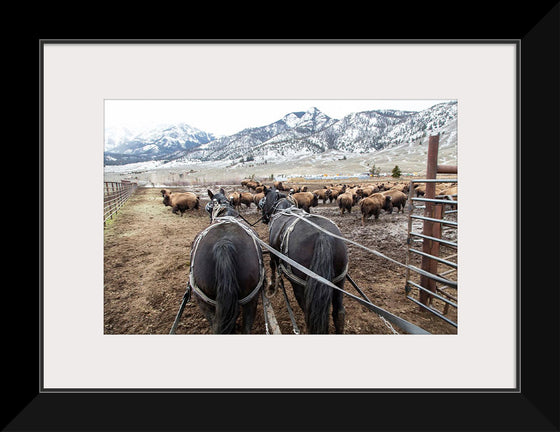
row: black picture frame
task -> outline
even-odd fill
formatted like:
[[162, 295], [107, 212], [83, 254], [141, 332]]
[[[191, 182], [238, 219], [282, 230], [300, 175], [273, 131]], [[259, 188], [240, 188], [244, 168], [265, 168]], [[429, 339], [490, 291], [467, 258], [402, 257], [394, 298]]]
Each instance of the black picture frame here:
[[[10, 351], [16, 353], [7, 365], [8, 374], [17, 373], [15, 384], [10, 384], [8, 400], [3, 410], [3, 430], [334, 430], [559, 430], [559, 418], [558, 293], [558, 272], [552, 280], [548, 269], [557, 269], [558, 224], [553, 218], [549, 233], [537, 235], [532, 226], [535, 213], [544, 214], [544, 205], [532, 205], [533, 177], [543, 178], [548, 173], [557, 175], [556, 166], [543, 167], [542, 156], [535, 154], [532, 143], [559, 143], [558, 129], [559, 65], [559, 4], [549, 9], [520, 36], [507, 41], [518, 40], [520, 82], [517, 114], [520, 126], [517, 139], [518, 172], [517, 185], [517, 207], [520, 216], [517, 220], [518, 248], [517, 252], [520, 317], [518, 328], [520, 350], [519, 391], [478, 391], [474, 390], [440, 391], [351, 391], [345, 392], [311, 391], [207, 391], [194, 393], [137, 391], [44, 392], [40, 387], [40, 371], [37, 363], [42, 349], [39, 319], [29, 319], [30, 333], [38, 336], [10, 342]], [[539, 262], [534, 261], [535, 252], [543, 252], [544, 245], [555, 249], [553, 254], [539, 254]], [[551, 179], [549, 190], [552, 195], [558, 190], [558, 183]], [[29, 294], [17, 294], [20, 302], [29, 304]], [[21, 345], [28, 345], [27, 355], [22, 354]], [[546, 209], [545, 222], [552, 217]], [[40, 203], [42, 208], [42, 185]], [[490, 43], [498, 39], [484, 41]]]

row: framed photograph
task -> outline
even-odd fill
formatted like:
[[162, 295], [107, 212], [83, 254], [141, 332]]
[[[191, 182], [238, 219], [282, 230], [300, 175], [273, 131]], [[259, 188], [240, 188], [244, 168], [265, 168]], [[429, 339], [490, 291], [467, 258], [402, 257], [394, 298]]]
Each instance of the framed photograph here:
[[[161, 100], [105, 99], [104, 333], [112, 335], [143, 334], [176, 334], [203, 334], [237, 332], [256, 334], [344, 334], [348, 335], [421, 334], [457, 334], [457, 281], [457, 180], [458, 104], [456, 100], [280, 99]], [[216, 244], [202, 237], [238, 223], [251, 230], [239, 232], [247, 245], [237, 244], [238, 249], [263, 250], [263, 256], [234, 260], [224, 270], [226, 275], [235, 273], [232, 283], [239, 289], [241, 297], [267, 302], [262, 311], [252, 311], [242, 328], [244, 308], [230, 310], [241, 318], [214, 320], [211, 327], [204, 312], [212, 313], [213, 302], [187, 302], [176, 317], [185, 289], [186, 274], [197, 298], [214, 300], [195, 288], [216, 272], [211, 266], [197, 275], [192, 263]], [[419, 308], [418, 297], [424, 299], [418, 267], [428, 268], [420, 253], [426, 199], [436, 199], [445, 225], [437, 252], [443, 274], [437, 281], [443, 287], [429, 308]], [[293, 290], [274, 285], [277, 279], [270, 268], [283, 255], [309, 267], [315, 253], [322, 255], [315, 266], [324, 274], [331, 273], [336, 286], [305, 308], [302, 300], [311, 290], [301, 270], [283, 263], [283, 280], [298, 285]], [[234, 220], [225, 220], [208, 231], [211, 201], [208, 193], [219, 195], [220, 190]], [[438, 169], [448, 168], [428, 198], [425, 178], [428, 152], [436, 145]], [[311, 224], [326, 224], [337, 231], [334, 247], [313, 247], [299, 256], [298, 251], [328, 234]], [[285, 206], [295, 205], [291, 223], [281, 224], [282, 213], [273, 218], [272, 212], [281, 208], [283, 198]], [[119, 203], [127, 203], [129, 215], [125, 221], [118, 213]], [[341, 317], [329, 322], [330, 302]], [[265, 286], [266, 299], [256, 299], [259, 286]], [[282, 246], [266, 243], [274, 237], [282, 238]], [[406, 279], [416, 292], [406, 294]], [[255, 274], [252, 284], [244, 282], [246, 275]], [[271, 256], [267, 246], [276, 247], [278, 255]], [[248, 266], [249, 261], [260, 262], [260, 269]], [[134, 188], [134, 201], [125, 200]], [[329, 248], [340, 249], [331, 257]], [[181, 238], [170, 234], [180, 229]]]
[[[103, 158], [87, 178], [99, 175], [99, 185], [109, 180], [122, 180], [141, 185], [131, 202], [148, 193], [139, 214], [145, 215], [147, 226], [136, 226], [139, 217], [131, 217], [125, 225], [122, 221], [125, 208], [98, 230], [87, 230], [79, 241], [91, 255], [90, 261], [75, 252], [60, 260], [63, 251], [77, 250], [69, 245], [56, 253], [45, 253], [45, 266], [70, 278], [71, 270], [85, 275], [88, 268], [91, 273], [81, 291], [81, 304], [100, 306], [87, 315], [88, 308], [67, 308], [68, 293], [61, 289], [64, 285], [45, 284], [45, 298], [58, 298], [51, 313], [46, 306], [45, 339], [49, 330], [78, 319], [64, 314], [79, 313], [81, 318], [70, 330], [93, 334], [87, 345], [79, 350], [44, 350], [44, 388], [67, 389], [78, 388], [104, 388], [150, 389], [150, 388], [203, 389], [406, 389], [425, 388], [516, 388], [515, 218], [494, 224], [477, 224], [477, 235], [469, 235], [468, 225], [460, 222], [476, 218], [478, 191], [485, 185], [480, 175], [483, 148], [486, 160], [502, 159], [502, 174], [511, 184], [515, 178], [516, 92], [516, 44], [138, 44], [134, 45], [46, 45], [45, 66], [58, 53], [72, 51], [73, 64], [81, 68], [96, 49], [110, 58], [115, 68], [100, 102], [102, 111], [94, 113], [94, 103], [82, 105], [92, 108], [91, 116], [100, 115], [101, 149], [95, 146], [94, 130], [86, 135], [91, 138], [91, 161], [95, 155]], [[244, 373], [216, 375], [226, 338], [202, 333], [208, 326], [203, 312], [198, 311], [199, 292], [195, 290], [176, 338], [167, 335], [187, 284], [207, 286], [210, 282], [196, 281], [187, 274], [189, 260], [194, 261], [194, 246], [190, 247], [197, 233], [207, 229], [208, 216], [204, 210], [209, 201], [208, 189], [215, 194], [222, 187], [230, 193], [249, 176], [267, 186], [266, 176], [273, 168], [278, 174], [272, 180], [285, 179], [291, 188], [308, 187], [311, 190], [330, 185], [323, 181], [314, 184], [310, 176], [328, 177], [331, 184], [352, 192], [366, 183], [359, 175], [367, 171], [367, 161], [384, 171], [370, 184], [380, 189], [386, 203], [384, 185], [389, 189], [396, 183], [389, 160], [401, 165], [405, 175], [426, 171], [428, 142], [433, 134], [439, 133], [441, 159], [451, 158], [450, 165], [459, 165], [455, 183], [462, 185], [461, 205], [454, 222], [467, 227], [465, 236], [460, 228], [450, 243], [460, 244], [455, 261], [458, 263], [456, 278], [471, 288], [456, 295], [462, 308], [456, 313], [456, 326], [435, 327], [438, 320], [421, 314], [406, 315], [409, 308], [419, 308], [405, 297], [406, 277], [399, 267], [382, 271], [396, 261], [404, 263], [408, 257], [390, 250], [400, 246], [405, 251], [408, 220], [398, 213], [359, 218], [335, 203], [312, 207], [313, 214], [323, 215], [341, 227], [340, 235], [381, 253], [394, 262], [359, 256], [358, 250], [339, 260], [347, 261], [348, 274], [357, 279], [361, 267], [368, 268], [371, 276], [358, 279], [358, 285], [369, 284], [363, 291], [371, 297], [386, 286], [386, 297], [399, 297], [403, 301], [396, 306], [378, 296], [373, 303], [433, 335], [429, 337], [388, 338], [391, 315], [386, 317], [387, 331], [360, 331], [369, 321], [382, 321], [366, 309], [366, 316], [360, 313], [362, 307], [345, 298], [344, 307], [349, 311], [344, 319], [345, 335], [336, 339], [307, 335], [302, 338], [267, 338], [263, 330], [245, 337], [246, 354], [236, 351], [229, 366]], [[156, 164], [162, 160], [139, 161], [117, 166], [115, 159], [148, 157], [118, 145], [110, 152], [105, 137], [114, 126], [128, 126], [122, 120], [114, 123], [120, 109], [145, 127], [169, 117], [156, 118], [167, 111], [167, 103], [176, 114], [201, 130], [205, 108], [223, 128], [227, 120], [242, 112], [246, 126], [203, 131], [226, 137], [207, 142], [213, 148], [194, 147], [195, 151], [174, 159], [169, 156], [159, 170], [146, 168], [145, 163]], [[340, 133], [352, 138], [333, 138], [332, 149], [314, 153], [304, 146], [328, 146], [328, 138], [307, 134], [299, 121], [296, 137], [285, 138], [291, 129], [280, 131], [281, 118], [292, 116], [285, 123], [313, 117], [315, 122], [335, 122], [334, 118], [347, 125]], [[159, 70], [159, 65], [174, 59], [176, 65], [170, 68], [178, 76], [170, 77], [158, 87], [158, 99], [139, 92], [140, 72], [136, 73], [138, 82], [130, 78], [131, 70], [126, 66], [146, 61], [145, 75], [154, 76], [155, 70], [149, 71], [150, 65]], [[303, 72], [286, 70], [278, 74], [284, 78], [284, 88], [275, 80], [275, 86], [267, 86], [272, 76], [262, 76], [249, 59], [266, 60], [268, 63], [289, 57], [308, 74], [319, 77], [301, 88], [295, 85]], [[160, 191], [172, 187], [183, 173], [183, 190], [197, 195], [198, 218], [191, 211], [176, 211], [173, 203], [166, 208]], [[403, 76], [398, 86], [373, 85], [388, 81], [395, 70], [405, 70], [412, 58], [429, 58], [437, 54], [447, 61], [438, 67], [415, 72], [416, 81], [408, 82]], [[488, 335], [485, 321], [474, 317], [495, 315], [494, 304], [501, 304], [501, 318], [493, 324], [495, 339], [486, 344], [494, 349], [475, 368], [469, 355]], [[227, 54], [246, 66], [225, 76], [230, 82], [221, 82], [219, 92], [215, 80], [211, 86], [204, 85], [208, 71], [216, 71]], [[343, 363], [349, 352], [353, 352], [359, 366], [331, 383], [324, 379], [331, 365], [320, 360], [330, 356], [335, 363]], [[404, 351], [424, 352], [426, 364], [440, 363], [438, 359], [449, 358], [438, 366], [440, 374], [425, 376], [409, 366]], [[190, 352], [200, 353], [191, 360], [192, 367], [214, 364], [213, 384], [202, 374], [179, 378], [176, 369], [182, 369], [182, 359]], [[460, 80], [452, 72], [475, 64], [469, 54], [476, 51], [477, 62], [495, 63], [476, 79]], [[390, 123], [385, 133], [371, 127], [348, 135], [348, 123], [360, 114], [358, 122], [363, 127], [363, 112], [373, 116], [375, 123]], [[176, 360], [175, 366], [168, 364], [166, 373], [158, 374], [161, 383], [155, 384], [152, 377], [138, 373], [161, 357]], [[504, 245], [504, 250], [512, 251], [508, 256], [484, 257], [480, 250], [480, 238]], [[333, 58], [347, 58], [340, 69], [319, 75], [313, 66]], [[290, 370], [291, 351], [315, 359], [304, 371]], [[508, 206], [507, 215], [515, 215], [515, 187], [502, 191], [503, 206]], [[69, 127], [85, 128], [90, 115], [74, 119], [62, 115], [64, 135]], [[111, 345], [112, 356], [125, 368], [99, 368], [103, 354]], [[137, 136], [131, 141], [153, 155], [156, 143]], [[389, 246], [367, 243], [379, 229], [387, 232], [384, 242]], [[156, 359], [144, 356], [144, 364], [138, 360], [138, 351], [152, 344]], [[492, 100], [492, 123], [478, 102], [484, 97]], [[272, 354], [267, 362], [254, 364], [245, 357], [258, 357], [261, 349]], [[351, 68], [354, 81], [373, 84], [354, 88], [342, 71]], [[170, 147], [171, 140], [165, 138], [166, 130], [146, 131]], [[79, 225], [104, 213], [93, 209], [84, 212]], [[48, 242], [48, 232], [45, 231], [45, 245], [61, 245], [61, 232], [71, 232], [68, 220], [64, 231], [58, 230], [56, 244]], [[261, 240], [267, 240], [268, 225], [255, 226]], [[45, 140], [45, 157], [50, 146], [58, 147], [64, 140]], [[297, 249], [297, 238], [287, 238], [288, 232], [276, 233]], [[371, 367], [371, 358], [377, 358], [367, 380], [358, 371]], [[270, 140], [262, 141], [263, 127], [273, 129]], [[251, 223], [258, 218], [259, 212], [242, 212]], [[97, 269], [90, 262], [102, 255], [103, 267]], [[58, 88], [52, 103], [58, 106], [62, 93]], [[262, 115], [272, 108], [276, 112], [261, 120], [254, 111]], [[190, 67], [193, 58], [205, 66], [201, 68]], [[338, 123], [321, 129], [333, 133]], [[53, 111], [45, 97], [45, 113]], [[165, 253], [149, 253], [162, 245]], [[390, 116], [381, 117], [383, 103]], [[299, 309], [292, 298], [292, 308], [297, 316]], [[461, 361], [466, 361], [461, 373], [456, 373]], [[409, 132], [405, 139], [394, 130]], [[478, 299], [485, 298], [485, 314]], [[94, 64], [106, 64], [109, 60], [97, 59]], [[45, 172], [62, 176], [60, 169]], [[379, 68], [379, 64], [393, 64], [391, 68]], [[392, 353], [378, 358], [374, 352]], [[103, 313], [102, 328], [96, 318]], [[185, 325], [190, 313], [196, 318]], [[265, 374], [270, 367], [280, 372]], [[246, 144], [255, 135], [259, 141]], [[81, 365], [71, 374], [71, 365]], [[406, 113], [417, 114], [409, 121]], [[374, 284], [375, 276], [385, 281]], [[84, 376], [82, 367], [92, 371]], [[189, 337], [198, 328], [198, 337]], [[380, 134], [377, 142], [369, 137]], [[60, 153], [72, 151], [64, 146]], [[485, 284], [478, 283], [484, 273]], [[340, 87], [325, 82], [343, 83]], [[139, 108], [149, 113], [146, 119]], [[350, 151], [339, 150], [344, 144]], [[304, 256], [295, 261], [307, 262]], [[382, 148], [384, 136], [388, 143]]]
[[[319, 411], [333, 402], [345, 411], [375, 403], [382, 408], [380, 425], [392, 424], [388, 414], [404, 404], [411, 418], [398, 417], [398, 428], [413, 430], [425, 406], [438, 406], [437, 414], [423, 424], [504, 429], [512, 425], [554, 427], [554, 411], [525, 380], [536, 371], [528, 370], [533, 324], [525, 315], [536, 302], [526, 297], [522, 275], [520, 177], [524, 122], [535, 121], [525, 110], [541, 102], [525, 94], [534, 65], [525, 63], [538, 38], [524, 40], [388, 41], [126, 41], [41, 40], [41, 146], [42, 178], [40, 322], [40, 377], [38, 397], [12, 423], [13, 428], [75, 423], [92, 400], [99, 411], [121, 419], [137, 411], [143, 418], [126, 425], [165, 429], [180, 423], [183, 403], [198, 411], [191, 423], [196, 428], [231, 428], [219, 419], [209, 425], [203, 419], [213, 415], [212, 406], [222, 406], [232, 416], [236, 406], [273, 400], [278, 403], [322, 401], [303, 416], [301, 426], [345, 427], [342, 419], [318, 419]], [[458, 222], [460, 308], [453, 331], [400, 335], [359, 332], [357, 323], [349, 321], [356, 334], [332, 335], [212, 335], [208, 332], [165, 334], [150, 316], [152, 303], [162, 302], [168, 292], [151, 290], [149, 298], [139, 298], [145, 279], [108, 279], [103, 224], [103, 182], [136, 181], [149, 185], [154, 210], [185, 225], [166, 235], [180, 237], [190, 219], [166, 208], [158, 185], [165, 183], [141, 170], [120, 176], [118, 169], [107, 170], [107, 124], [121, 107], [128, 114], [144, 100], [151, 104], [188, 101], [201, 112], [205, 103], [212, 111], [236, 102], [263, 107], [299, 101], [340, 105], [351, 102], [427, 101], [426, 109], [441, 104], [456, 104], [456, 155], [449, 165], [457, 165], [461, 200]], [[288, 163], [275, 167], [270, 153], [236, 153], [199, 183], [206, 188], [211, 176], [222, 176], [214, 183], [219, 187], [242, 164], [257, 163], [277, 171], [293, 182]], [[134, 230], [110, 240], [136, 252], [114, 254], [115, 268], [144, 253], [133, 245]], [[198, 171], [194, 164], [167, 171], [167, 178], [191, 187]], [[66, 197], [86, 197], [72, 204], [72, 217], [62, 217], [58, 197], [63, 184]], [[168, 276], [164, 261], [140, 264], [144, 270]], [[90, 426], [117, 428], [127, 422], [90, 419]], [[149, 412], [153, 400], [172, 415], [164, 420]], [[127, 310], [144, 308], [146, 313], [141, 323], [128, 319]], [[146, 241], [148, 249], [165, 240], [160, 236]], [[290, 428], [286, 419], [276, 418], [275, 427]], [[193, 236], [185, 235], [177, 241], [186, 248]], [[179, 281], [174, 295], [185, 291], [186, 281]], [[263, 410], [251, 426], [264, 425]], [[174, 316], [182, 301], [174, 297], [175, 309], [166, 313]], [[367, 416], [359, 413], [357, 424], [366, 425]], [[376, 171], [371, 162], [360, 174]], [[310, 114], [298, 107], [285, 112]], [[383, 168], [393, 169], [389, 160], [383, 158]], [[487, 198], [499, 187], [499, 199]], [[155, 225], [159, 215], [145, 214]], [[558, 354], [553, 354], [543, 365], [557, 367], [550, 363]], [[546, 126], [530, 133], [547, 134]], [[108, 156], [132, 155], [124, 150]], [[473, 418], [472, 409], [487, 416]], [[538, 306], [550, 311], [553, 302]], [[148, 151], [134, 157], [148, 158]], [[251, 125], [268, 124], [263, 119]], [[63, 410], [68, 417], [55, 416]]]

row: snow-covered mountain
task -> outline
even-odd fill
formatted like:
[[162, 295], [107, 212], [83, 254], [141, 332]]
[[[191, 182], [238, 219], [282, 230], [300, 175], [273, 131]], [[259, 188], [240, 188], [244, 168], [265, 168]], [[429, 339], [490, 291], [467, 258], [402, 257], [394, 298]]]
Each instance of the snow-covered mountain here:
[[277, 148], [284, 152], [289, 151], [290, 143], [313, 135], [335, 124], [337, 120], [330, 118], [316, 108], [312, 108], [305, 112], [297, 112], [289, 113], [279, 120], [266, 126], [245, 129], [233, 135], [223, 137], [185, 152], [185, 158], [204, 161], [229, 159], [236, 160], [242, 158], [268, 155], [269, 148]]
[[350, 114], [339, 120], [331, 118], [314, 107], [304, 112], [292, 112], [270, 125], [245, 129], [233, 135], [218, 138], [185, 125], [177, 125], [124, 140], [105, 153], [106, 163], [122, 164], [130, 162], [132, 157], [138, 160], [173, 160], [180, 162], [222, 161], [229, 160], [233, 162], [241, 160], [269, 161], [286, 160], [297, 156], [318, 154], [333, 151], [344, 153], [370, 153], [405, 145], [409, 154], [416, 146], [425, 143], [429, 135], [439, 132], [446, 135], [446, 146], [456, 146], [457, 102], [449, 102], [436, 105], [420, 112], [389, 110], [364, 111]]
[[209, 142], [217, 138], [210, 133], [205, 132], [184, 123], [172, 125], [165, 125], [149, 131], [134, 135], [129, 131], [125, 129], [106, 131], [105, 156], [105, 165], [122, 164], [155, 160], [171, 160], [181, 156], [185, 151]]

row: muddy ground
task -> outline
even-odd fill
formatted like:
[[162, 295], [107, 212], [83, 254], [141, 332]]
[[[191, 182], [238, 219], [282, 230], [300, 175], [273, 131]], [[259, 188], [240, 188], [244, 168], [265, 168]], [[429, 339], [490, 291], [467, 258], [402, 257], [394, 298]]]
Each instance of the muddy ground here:
[[[189, 257], [191, 244], [196, 234], [208, 226], [209, 218], [203, 207], [208, 201], [207, 186], [176, 189], [193, 191], [201, 197], [201, 209], [188, 211], [182, 216], [173, 214], [170, 207], [163, 206], [160, 188], [139, 188], [112, 220], [107, 221], [104, 231], [104, 334], [168, 334], [178, 311], [185, 290], [189, 272]], [[457, 329], [429, 312], [422, 310], [405, 296], [406, 269], [368, 252], [349, 243], [349, 274], [374, 304], [434, 334], [457, 334]], [[337, 224], [345, 237], [377, 251], [401, 263], [406, 263], [408, 213], [382, 213], [377, 221], [369, 219], [365, 226], [361, 225], [359, 207], [355, 206], [350, 214], [341, 215], [335, 203], [322, 204], [321, 200], [319, 205], [310, 211], [329, 218]], [[349, 297], [345, 297], [346, 318], [345, 334], [393, 334], [392, 330], [373, 312]], [[186, 306], [176, 331], [177, 334], [210, 334], [210, 328], [193, 298]], [[293, 334], [293, 329], [282, 292], [280, 291], [270, 299], [282, 334]], [[303, 315], [292, 294], [290, 284], [286, 281], [285, 286], [300, 329], [305, 330]], [[264, 334], [266, 329], [262, 305], [260, 301], [252, 333]], [[241, 212], [248, 221], [254, 222], [261, 216], [253, 204], [250, 209], [242, 208]], [[262, 240], [267, 241], [269, 228], [260, 222], [254, 227]], [[215, 192], [222, 186], [226, 191], [243, 190], [240, 185], [213, 185], [211, 189]], [[457, 311], [451, 306], [447, 316], [457, 323]], [[412, 256], [411, 263], [420, 268], [420, 257]], [[345, 288], [349, 293], [359, 295], [347, 281]], [[421, 222], [414, 222], [413, 231], [421, 232]], [[455, 251], [442, 249], [442, 255], [450, 254]], [[269, 278], [268, 255], [264, 257]], [[435, 305], [440, 311], [444, 308], [438, 300]], [[320, 188], [318, 184], [309, 184], [312, 189]], [[449, 270], [444, 264], [437, 271]], [[456, 239], [456, 232], [448, 234]], [[420, 279], [413, 273], [412, 280]], [[405, 333], [395, 326], [396, 332]]]

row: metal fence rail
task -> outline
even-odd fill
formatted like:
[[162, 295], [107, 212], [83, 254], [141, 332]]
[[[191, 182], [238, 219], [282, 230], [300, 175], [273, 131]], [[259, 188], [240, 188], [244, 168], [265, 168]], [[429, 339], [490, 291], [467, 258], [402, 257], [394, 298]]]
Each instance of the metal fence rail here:
[[[426, 179], [410, 181], [408, 203], [409, 208], [407, 270], [405, 287], [406, 297], [419, 306], [421, 310], [427, 310], [457, 328], [457, 323], [447, 316], [450, 306], [458, 310], [457, 279], [458, 266], [457, 262], [458, 250], [457, 235], [458, 225], [457, 221], [448, 218], [457, 215], [458, 195], [437, 195], [436, 190], [436, 183], [451, 183], [458, 184], [458, 178], [452, 179], [437, 178], [437, 173], [452, 174], [458, 174], [457, 166], [438, 165], [439, 134], [429, 137], [426, 175]], [[425, 183], [424, 197], [414, 196], [414, 184]], [[422, 233], [413, 232], [413, 221], [419, 221], [423, 222]], [[414, 257], [421, 259], [421, 269], [411, 264]], [[422, 251], [411, 247], [414, 242], [422, 242]], [[423, 210], [423, 215], [414, 214], [414, 210]], [[419, 280], [413, 280], [413, 275], [419, 276]]]
[[128, 181], [122, 181], [120, 182], [104, 182], [104, 213], [103, 220], [104, 224], [108, 219], [112, 219], [113, 215], [118, 212], [118, 211], [136, 190], [139, 184]]
[[[444, 218], [453, 213], [444, 210], [446, 206], [454, 207], [459, 203], [454, 196], [453, 200], [413, 197], [414, 184], [425, 182], [437, 182], [432, 180], [425, 179], [411, 181], [409, 188], [409, 198], [408, 202], [409, 210], [408, 247], [406, 284], [405, 288], [407, 297], [421, 308], [427, 310], [453, 326], [457, 327], [457, 323], [447, 317], [449, 307], [458, 308], [456, 293], [458, 285], [456, 280], [451, 279], [458, 267], [456, 262], [458, 245], [456, 241], [443, 238], [443, 225], [448, 229], [447, 233], [457, 236], [458, 222]], [[431, 224], [430, 235], [413, 232], [413, 220]], [[422, 260], [422, 269], [416, 267], [411, 264], [413, 255], [421, 256]], [[415, 238], [422, 238], [423, 250], [421, 251], [412, 247]], [[437, 179], [438, 183], [457, 183], [457, 179]], [[415, 206], [415, 203], [427, 203], [431, 208], [427, 211], [425, 206]], [[420, 209], [426, 210], [423, 216], [413, 213]], [[444, 253], [445, 257], [439, 256], [443, 248], [452, 250]], [[439, 271], [438, 264], [446, 266], [444, 271]], [[420, 280], [413, 280], [413, 274], [420, 275]], [[424, 232], [426, 228], [424, 224]]]

